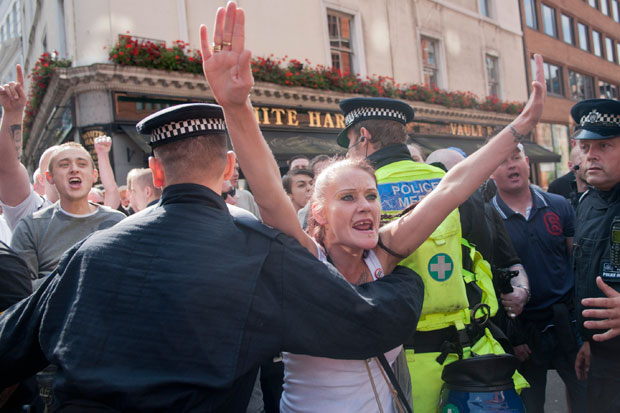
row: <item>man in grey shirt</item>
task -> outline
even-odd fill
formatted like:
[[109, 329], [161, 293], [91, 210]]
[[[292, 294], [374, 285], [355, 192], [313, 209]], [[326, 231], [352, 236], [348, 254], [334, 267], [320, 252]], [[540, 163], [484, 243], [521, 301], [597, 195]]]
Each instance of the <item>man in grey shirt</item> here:
[[55, 185], [60, 198], [59, 202], [40, 210], [29, 216], [24, 217], [15, 228], [11, 243], [12, 248], [25, 260], [40, 279], [50, 273], [56, 266], [62, 254], [73, 245], [95, 231], [111, 227], [124, 218], [123, 214], [110, 208], [88, 202], [88, 194], [97, 177], [97, 172], [90, 154], [80, 145], [72, 142], [60, 145], [50, 158], [47, 180]]

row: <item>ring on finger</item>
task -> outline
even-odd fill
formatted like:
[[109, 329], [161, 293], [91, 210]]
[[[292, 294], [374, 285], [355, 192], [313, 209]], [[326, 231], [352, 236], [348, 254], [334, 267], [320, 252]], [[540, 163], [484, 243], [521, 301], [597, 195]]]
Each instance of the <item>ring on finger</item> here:
[[221, 52], [223, 47], [222, 44], [213, 44], [213, 52], [216, 53]]
[[222, 46], [229, 47], [233, 46], [232, 45], [232, 42], [223, 41], [222, 44]]

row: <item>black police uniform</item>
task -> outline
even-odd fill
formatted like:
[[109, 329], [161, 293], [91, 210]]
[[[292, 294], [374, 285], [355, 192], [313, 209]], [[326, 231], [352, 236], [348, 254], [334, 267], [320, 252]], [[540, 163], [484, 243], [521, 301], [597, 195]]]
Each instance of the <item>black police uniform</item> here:
[[[620, 217], [620, 182], [609, 191], [601, 191], [592, 187], [584, 194], [578, 204], [573, 254], [575, 273], [575, 287], [578, 322], [582, 338], [590, 342], [591, 354], [591, 361], [588, 378], [588, 404], [590, 411], [620, 411], [620, 336], [604, 342], [592, 341], [592, 335], [601, 332], [584, 328], [581, 301], [584, 298], [605, 296], [596, 285], [596, 277], [603, 275], [604, 266], [610, 264], [610, 230], [614, 217]], [[575, 139], [606, 139], [620, 136], [620, 102], [603, 99], [594, 99], [578, 102], [570, 112], [577, 124]], [[620, 282], [602, 277], [615, 291], [620, 291]]]
[[109, 408], [120, 411], [152, 411], [245, 412], [259, 365], [281, 351], [333, 358], [366, 359], [402, 344], [416, 325], [422, 307], [423, 289], [421, 280], [408, 269], [398, 268], [395, 273], [371, 284], [353, 286], [305, 250], [298, 242], [250, 218], [232, 216], [221, 196], [204, 186], [189, 183], [166, 186], [159, 203], [104, 231], [97, 232], [68, 251], [45, 284], [30, 297], [12, 307], [0, 317], [0, 388], [5, 388], [51, 363], [59, 367], [54, 385], [55, 399], [61, 411], [79, 411]]

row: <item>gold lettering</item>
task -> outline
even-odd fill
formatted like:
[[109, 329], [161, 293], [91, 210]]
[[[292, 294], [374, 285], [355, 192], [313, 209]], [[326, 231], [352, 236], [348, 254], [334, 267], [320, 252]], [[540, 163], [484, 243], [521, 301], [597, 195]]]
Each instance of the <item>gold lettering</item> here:
[[483, 130], [481, 125], [477, 125], [477, 130], [476, 128], [477, 133], [476, 136], [481, 137], [483, 136]]
[[297, 119], [297, 111], [292, 109], [287, 109], [287, 125], [290, 126], [297, 126], [299, 125], [299, 121]]
[[273, 108], [271, 111], [273, 115], [275, 112], [276, 117], [276, 121], [275, 125], [283, 125], [282, 119], [282, 115], [286, 112], [284, 109], [278, 108]]
[[490, 126], [488, 126], [486, 127], [487, 131], [487, 136], [491, 136], [493, 132], [493, 128]]
[[269, 117], [269, 109], [267, 108], [261, 108], [261, 109], [263, 113], [263, 123], [264, 125], [268, 125], [270, 124]]
[[256, 121], [260, 124], [261, 123], [260, 120], [259, 108], [258, 107], [254, 107], [253, 109], [255, 117], [256, 117]]
[[344, 115], [339, 113], [337, 113], [336, 115], [335, 113], [336, 123], [336, 128], [340, 129], [344, 129], [345, 128]]
[[463, 126], [459, 124], [457, 128], [457, 135], [462, 135], [460, 136], [464, 135]]
[[472, 136], [472, 126], [470, 125], [464, 125], [465, 135], [468, 136]]
[[332, 118], [330, 114], [328, 113], [326, 113], [323, 125], [324, 128], [334, 128], [334, 123]]
[[453, 123], [450, 123], [450, 127], [452, 134], [452, 135], [456, 135], [457, 133], [457, 124]]
[[320, 119], [320, 112], [310, 111], [308, 111], [309, 121], [309, 127], [319, 127], [321, 126]]

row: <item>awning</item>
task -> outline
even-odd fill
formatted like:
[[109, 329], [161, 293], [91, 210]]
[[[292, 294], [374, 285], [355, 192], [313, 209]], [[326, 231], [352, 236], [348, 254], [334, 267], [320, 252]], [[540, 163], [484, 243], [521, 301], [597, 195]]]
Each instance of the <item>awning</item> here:
[[263, 131], [264, 136], [275, 157], [280, 160], [288, 159], [292, 156], [302, 154], [306, 155], [310, 157], [321, 154], [333, 155], [346, 153], [346, 149], [339, 146], [336, 142], [337, 133], [314, 132], [286, 131]]
[[152, 152], [150, 147], [147, 142], [149, 138], [146, 136], [140, 135], [136, 130], [135, 125], [120, 125], [121, 128], [129, 137], [144, 153], [149, 154]]
[[[484, 144], [483, 139], [462, 138], [439, 136], [412, 136], [412, 140], [420, 145], [429, 151], [433, 151], [438, 149], [452, 147], [457, 147], [461, 149], [468, 155], [470, 155]], [[525, 153], [532, 162], [560, 162], [561, 156], [533, 142], [527, 141], [523, 142]]]

